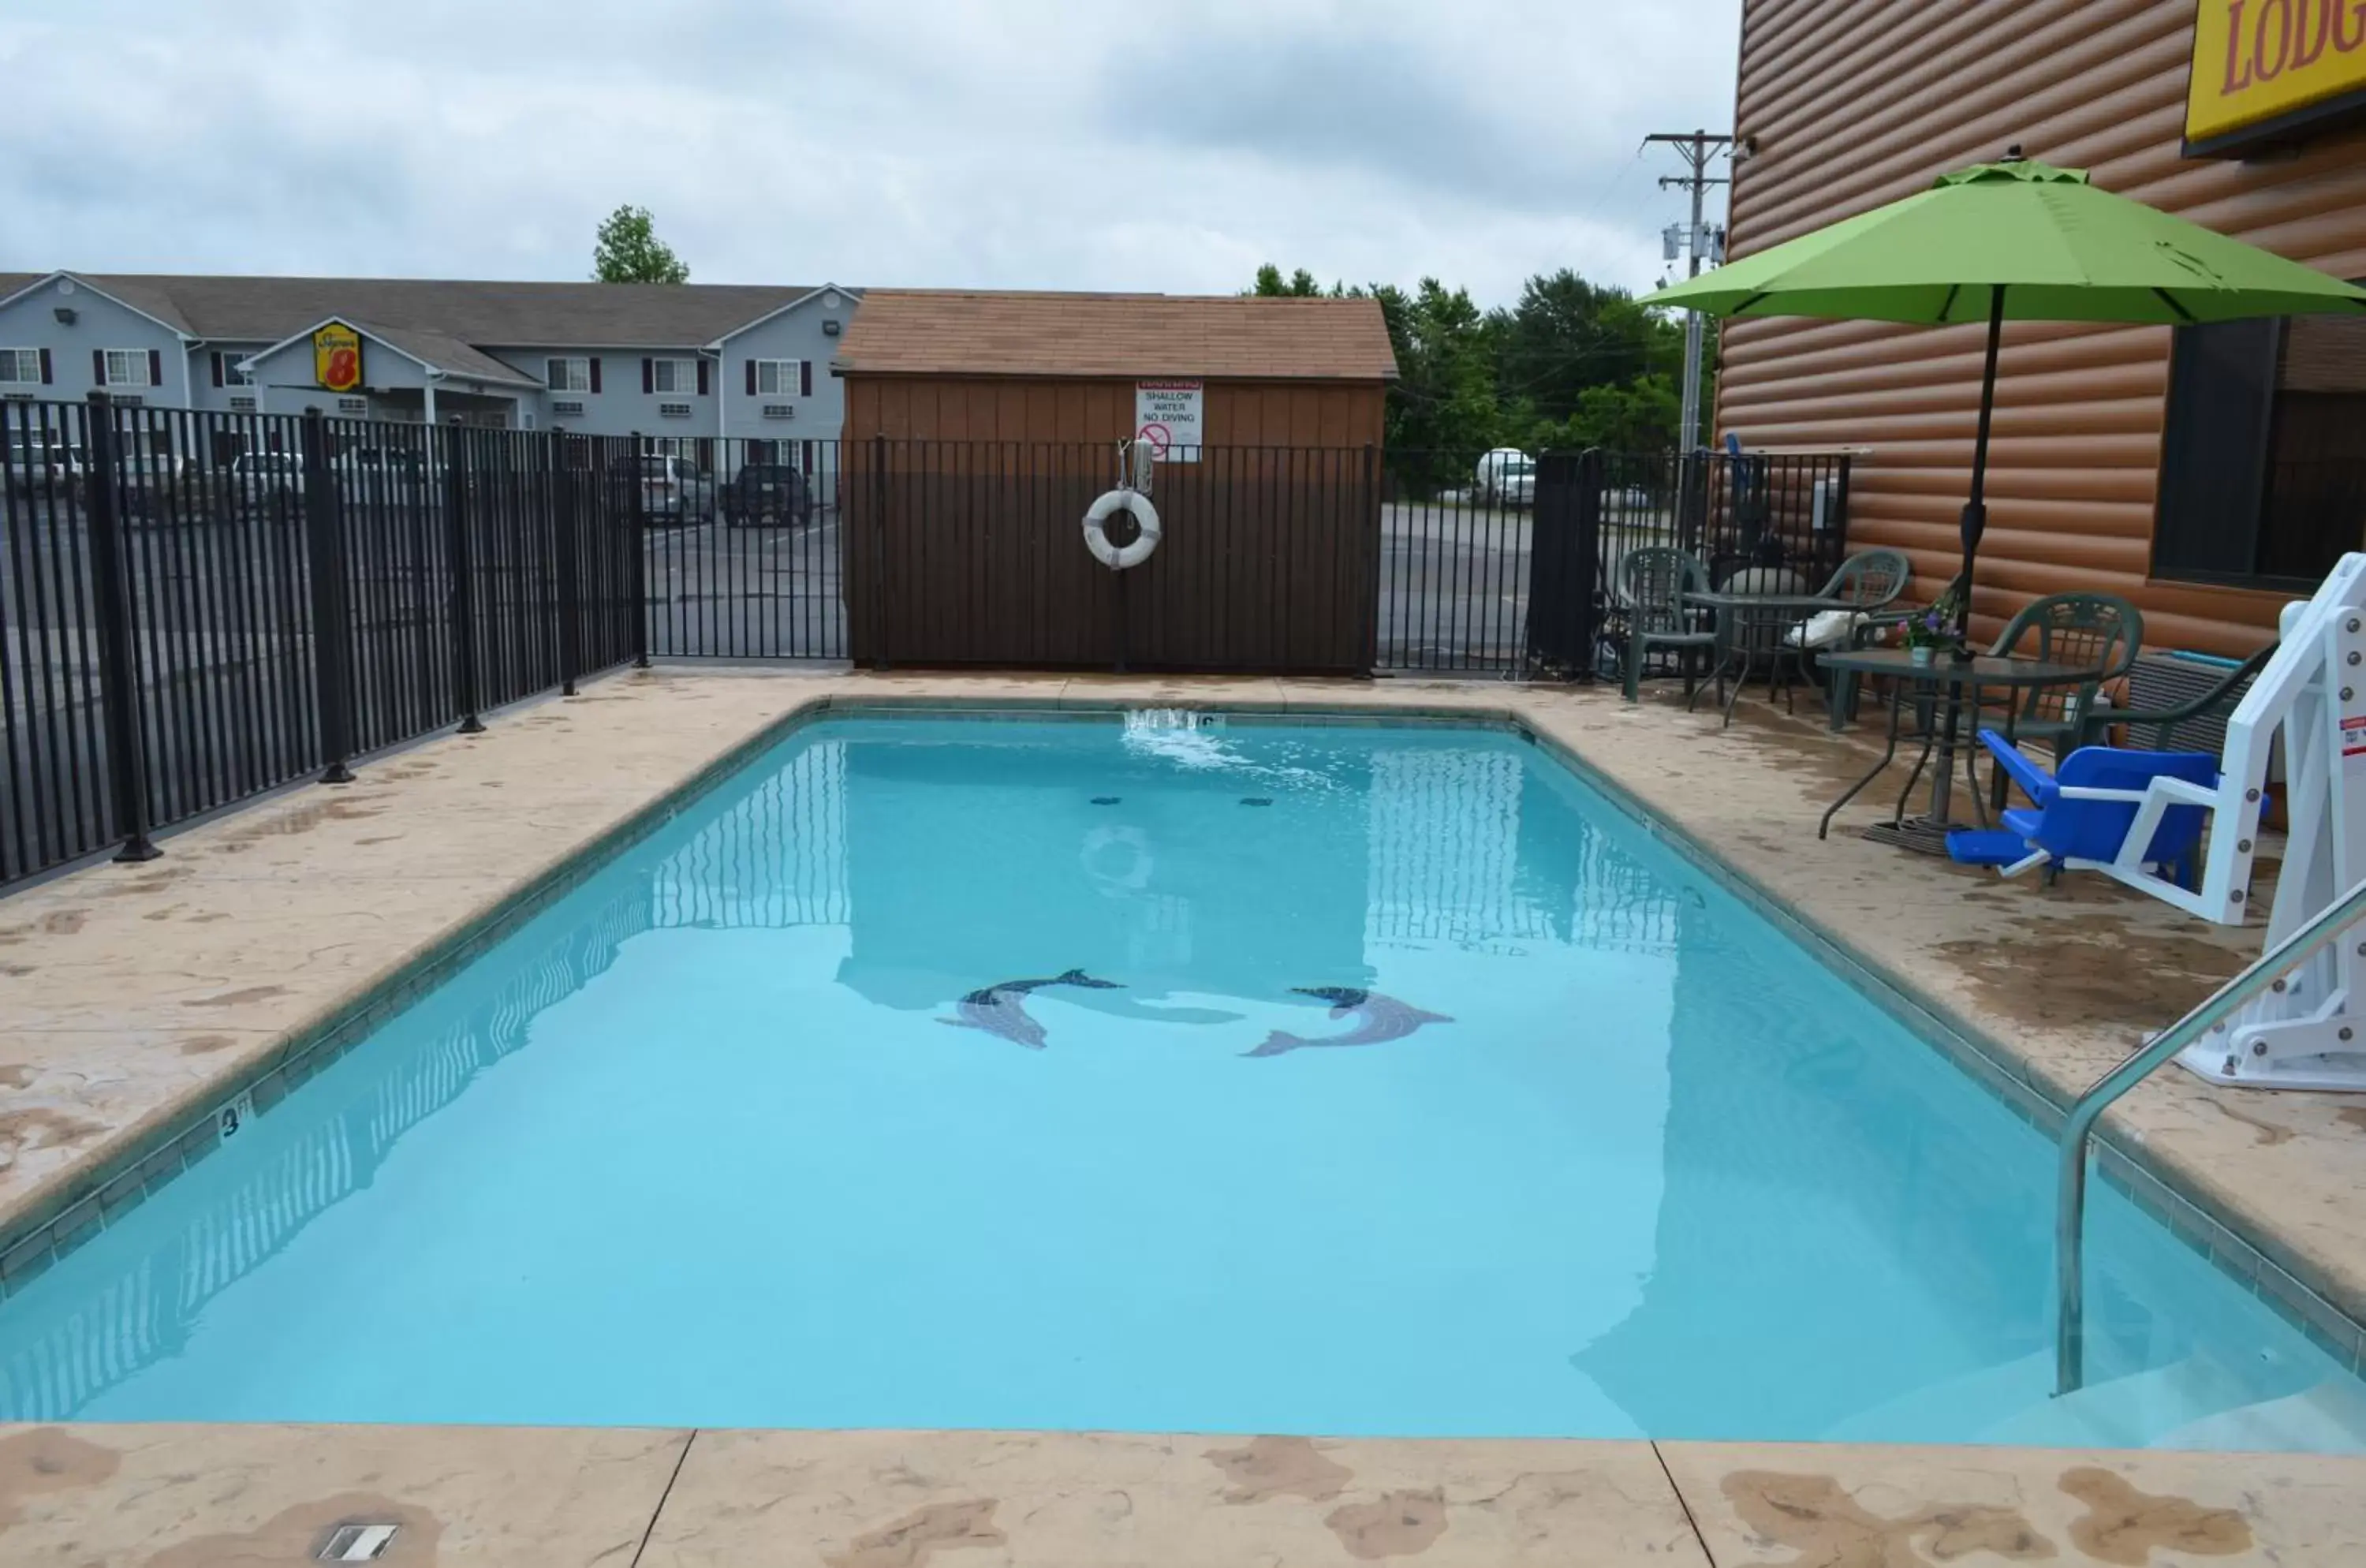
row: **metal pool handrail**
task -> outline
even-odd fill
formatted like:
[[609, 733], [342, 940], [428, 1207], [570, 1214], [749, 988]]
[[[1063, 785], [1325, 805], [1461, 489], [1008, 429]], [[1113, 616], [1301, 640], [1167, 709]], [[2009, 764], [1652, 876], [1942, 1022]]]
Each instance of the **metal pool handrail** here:
[[2056, 1396], [2077, 1391], [2083, 1383], [2083, 1223], [2087, 1147], [2095, 1122], [2111, 1104], [2158, 1067], [2227, 1019], [2235, 1010], [2267, 991], [2294, 965], [2366, 914], [2366, 881], [2361, 881], [2342, 898], [2260, 957], [2165, 1031], [2158, 1034], [2094, 1083], [2071, 1107], [2059, 1137], [2059, 1203], [2056, 1221]]

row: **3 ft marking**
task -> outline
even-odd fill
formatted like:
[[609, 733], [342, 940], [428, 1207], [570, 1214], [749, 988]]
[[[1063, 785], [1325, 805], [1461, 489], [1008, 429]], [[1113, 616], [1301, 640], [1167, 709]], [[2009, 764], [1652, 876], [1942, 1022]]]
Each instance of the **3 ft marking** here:
[[218, 1143], [228, 1143], [256, 1115], [252, 1092], [242, 1092], [219, 1109], [216, 1114]]

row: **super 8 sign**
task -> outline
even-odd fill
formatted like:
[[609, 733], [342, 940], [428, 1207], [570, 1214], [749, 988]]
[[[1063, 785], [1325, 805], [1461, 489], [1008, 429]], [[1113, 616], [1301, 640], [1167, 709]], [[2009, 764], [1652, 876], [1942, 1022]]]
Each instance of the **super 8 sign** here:
[[2198, 0], [2184, 137], [2192, 151], [2214, 151], [2257, 140], [2310, 120], [2366, 107], [2366, 0]]
[[312, 335], [317, 383], [325, 389], [336, 392], [353, 391], [363, 385], [362, 339], [352, 328], [332, 322], [317, 329]]

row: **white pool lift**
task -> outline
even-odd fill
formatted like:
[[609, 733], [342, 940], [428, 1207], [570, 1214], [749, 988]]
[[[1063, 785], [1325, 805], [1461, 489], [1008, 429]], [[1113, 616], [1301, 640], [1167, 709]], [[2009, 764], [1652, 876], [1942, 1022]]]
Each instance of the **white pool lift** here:
[[[2162, 777], [2150, 781], [2118, 856], [2110, 863], [2081, 863], [2190, 913], [2230, 926], [2243, 924], [2271, 759], [2282, 738], [2289, 838], [2266, 931], [2270, 951], [2366, 878], [2366, 554], [2346, 554], [2309, 601], [2287, 605], [2281, 618], [2281, 643], [2227, 722], [2219, 781], [2214, 787]], [[2351, 999], [2366, 976], [2366, 919], [2276, 980], [2272, 987], [2178, 1056], [2182, 1066], [2213, 1082], [2244, 1087], [2366, 1091], [2366, 1041], [2358, 1037]], [[2204, 807], [2210, 830], [2199, 891], [2187, 890], [2147, 868], [2141, 859], [2167, 809], [2180, 805]]]

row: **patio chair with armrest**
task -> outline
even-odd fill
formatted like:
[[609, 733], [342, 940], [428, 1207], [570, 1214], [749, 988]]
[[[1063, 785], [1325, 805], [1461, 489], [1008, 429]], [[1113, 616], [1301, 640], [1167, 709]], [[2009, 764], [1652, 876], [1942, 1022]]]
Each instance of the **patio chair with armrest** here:
[[[1999, 703], [1984, 702], [1980, 722], [2008, 730], [2016, 742], [2044, 742], [2058, 760], [2073, 750], [2082, 716], [2091, 709], [2101, 684], [2124, 677], [2141, 649], [2143, 615], [2131, 602], [2112, 593], [2079, 592], [2048, 595], [2034, 600], [2010, 619], [1989, 650], [1992, 656], [2017, 655], [2096, 671], [2078, 684], [2031, 687]], [[2006, 801], [2008, 773], [1999, 768], [1992, 781], [1992, 804], [2000, 809]]]
[[[2115, 726], [2124, 729], [2122, 744], [2129, 748], [2166, 751], [2180, 744], [2223, 746], [2225, 719], [2280, 646], [2272, 642], [2239, 663], [2226, 666], [2218, 678], [2183, 701], [2158, 706], [2116, 708], [2094, 705], [2079, 715], [2073, 747], [2107, 743]], [[2191, 666], [2188, 660], [2139, 660], [2128, 677], [2132, 696], [2142, 697], [2136, 687], [2146, 675], [2147, 664]]]
[[[2003, 773], [2035, 804], [2002, 812], [2000, 829], [1957, 829], [1947, 835], [1951, 857], [1966, 863], [1996, 864], [2006, 877], [2042, 866], [2049, 886], [2064, 869], [2099, 869], [2123, 881], [2157, 874], [2189, 891], [2198, 888], [2198, 861], [2205, 812], [2219, 777], [2220, 758], [2211, 753], [2148, 751], [2090, 745], [2071, 750], [2051, 775], [1994, 729], [1982, 729], [1980, 739]], [[2175, 797], [2190, 798], [2193, 804], [2170, 804]]]
[[1717, 637], [1698, 610], [1685, 602], [1685, 595], [1707, 591], [1707, 572], [1696, 557], [1674, 547], [1653, 546], [1629, 550], [1619, 562], [1618, 592], [1627, 608], [1629, 629], [1623, 662], [1624, 695], [1628, 702], [1639, 701], [1642, 665], [1655, 649], [1677, 650], [1689, 705], [1698, 682], [1692, 657], [1715, 650]]
[[[1852, 613], [1846, 647], [1860, 648], [1889, 627], [1910, 617], [1912, 610], [1896, 608], [1910, 582], [1911, 566], [1904, 553], [1887, 547], [1858, 551], [1842, 562], [1821, 591], [1822, 596], [1833, 600], [1836, 607]], [[1842, 671], [1833, 678], [1826, 694], [1831, 726], [1837, 731], [1854, 712], [1860, 677], [1853, 671]]]

